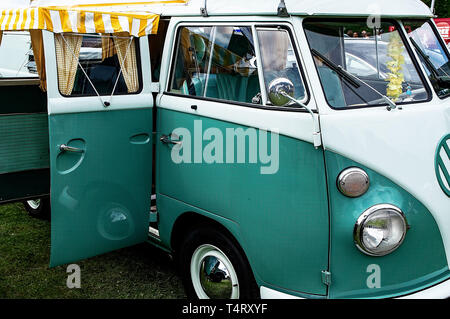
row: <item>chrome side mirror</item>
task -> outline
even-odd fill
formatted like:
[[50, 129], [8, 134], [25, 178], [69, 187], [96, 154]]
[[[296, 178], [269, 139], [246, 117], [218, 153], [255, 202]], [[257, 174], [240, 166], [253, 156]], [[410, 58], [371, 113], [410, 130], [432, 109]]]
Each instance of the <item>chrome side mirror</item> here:
[[293, 82], [286, 78], [277, 78], [269, 83], [268, 97], [271, 103], [275, 106], [286, 106], [293, 100], [288, 97], [294, 98], [294, 86]]

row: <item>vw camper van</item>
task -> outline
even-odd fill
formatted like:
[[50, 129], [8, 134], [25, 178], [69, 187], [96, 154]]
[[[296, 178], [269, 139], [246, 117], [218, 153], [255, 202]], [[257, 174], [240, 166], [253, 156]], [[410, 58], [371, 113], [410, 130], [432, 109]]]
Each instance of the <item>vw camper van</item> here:
[[190, 298], [441, 298], [450, 296], [450, 57], [429, 8], [419, 0], [335, 1], [290, 0], [244, 1], [166, 0], [127, 3], [111, 0], [37, 0], [28, 5], [0, 9], [1, 32], [29, 32], [36, 74], [0, 78], [0, 201], [4, 203], [23, 200], [31, 214], [40, 216], [51, 213], [51, 266], [66, 264], [146, 241], [173, 255]]

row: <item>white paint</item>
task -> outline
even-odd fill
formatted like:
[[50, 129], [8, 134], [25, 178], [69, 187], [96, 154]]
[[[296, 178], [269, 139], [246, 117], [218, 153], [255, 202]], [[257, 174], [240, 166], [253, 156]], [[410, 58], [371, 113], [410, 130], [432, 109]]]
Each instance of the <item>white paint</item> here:
[[445, 299], [450, 297], [450, 280], [448, 280], [444, 282], [432, 287], [422, 291], [412, 294], [397, 298], [400, 299]]
[[[328, 0], [285, 0], [288, 11], [292, 14], [301, 15], [370, 15], [369, 8], [374, 1], [370, 0], [348, 0], [344, 1]], [[212, 16], [229, 15], [276, 15], [280, 0], [248, 0], [244, 2], [240, 0], [214, 1], [209, 0], [207, 4], [208, 14]], [[383, 9], [383, 15], [390, 16], [415, 17], [431, 17], [432, 14], [429, 7], [419, 0], [376, 0], [377, 4]], [[190, 0], [188, 4], [157, 4], [143, 5], [145, 4], [121, 6], [127, 10], [142, 11], [146, 11], [169, 16], [200, 16], [200, 8], [204, 6], [204, 0]], [[58, 5], [59, 6], [66, 6], [86, 4], [115, 3], [123, 3], [123, 1], [117, 0], [38, 0], [33, 2], [35, 5], [44, 6]], [[105, 11], [119, 10], [117, 6], [104, 7]]]
[[260, 290], [261, 299], [306, 299], [304, 298], [303, 298], [284, 293], [262, 286], [261, 285]]

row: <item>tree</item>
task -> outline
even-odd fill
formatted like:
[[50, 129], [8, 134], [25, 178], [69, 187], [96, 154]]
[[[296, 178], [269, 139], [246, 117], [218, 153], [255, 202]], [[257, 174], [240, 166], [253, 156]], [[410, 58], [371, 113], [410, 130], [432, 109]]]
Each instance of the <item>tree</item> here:
[[[440, 18], [450, 18], [450, 1], [446, 0], [436, 0], [435, 11], [436, 15]], [[430, 0], [421, 0], [425, 3], [429, 6], [430, 6], [432, 1]]]

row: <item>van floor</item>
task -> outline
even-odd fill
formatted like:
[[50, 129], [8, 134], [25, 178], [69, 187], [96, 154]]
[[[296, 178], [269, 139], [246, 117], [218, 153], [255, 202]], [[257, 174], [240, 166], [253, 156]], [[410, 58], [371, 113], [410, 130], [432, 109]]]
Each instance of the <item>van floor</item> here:
[[136, 298], [161, 299], [186, 298], [180, 278], [176, 275], [173, 263], [167, 254], [149, 244], [145, 243], [85, 260], [77, 263], [81, 269], [81, 289], [68, 289], [66, 285], [67, 275], [65, 265], [49, 269], [48, 265], [50, 250], [50, 222], [36, 219], [29, 217], [21, 204], [0, 205], [0, 298], [75, 298], [100, 299], [105, 298], [132, 299]]

